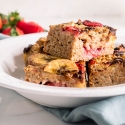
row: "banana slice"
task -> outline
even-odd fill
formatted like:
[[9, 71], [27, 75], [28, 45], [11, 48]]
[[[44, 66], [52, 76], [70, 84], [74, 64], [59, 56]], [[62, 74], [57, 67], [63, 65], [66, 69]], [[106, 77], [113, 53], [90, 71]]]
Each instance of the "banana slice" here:
[[28, 59], [28, 63], [29, 65], [40, 66], [45, 66], [46, 65], [53, 60], [58, 59], [58, 57], [56, 57], [42, 53], [35, 53], [31, 55]]
[[44, 71], [55, 74], [62, 75], [73, 74], [77, 72], [78, 72], [78, 68], [75, 63], [76, 62], [73, 62], [67, 59], [58, 59], [54, 60], [48, 63], [48, 65], [46, 65], [45, 69], [44, 67]]

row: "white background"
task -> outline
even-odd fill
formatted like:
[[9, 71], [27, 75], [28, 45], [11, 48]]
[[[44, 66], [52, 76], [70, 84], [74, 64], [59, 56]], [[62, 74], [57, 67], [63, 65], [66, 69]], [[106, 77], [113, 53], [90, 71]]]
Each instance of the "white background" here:
[[3, 13], [8, 14], [9, 12], [17, 10], [24, 19], [28, 21], [35, 21], [47, 29], [48, 29], [49, 25], [63, 22], [81, 19], [83, 20], [87, 19], [95, 21], [98, 21], [104, 24], [112, 26], [115, 28], [117, 28], [120, 30], [125, 28], [125, 0], [0, 0], [0, 12]]
[[44, 18], [53, 17], [51, 18], [57, 17], [55, 18], [63, 17], [82, 16], [116, 16], [120, 17], [121, 16], [125, 16], [125, 0], [0, 0], [0, 12], [7, 13], [14, 10], [18, 10], [24, 17], [39, 18]]

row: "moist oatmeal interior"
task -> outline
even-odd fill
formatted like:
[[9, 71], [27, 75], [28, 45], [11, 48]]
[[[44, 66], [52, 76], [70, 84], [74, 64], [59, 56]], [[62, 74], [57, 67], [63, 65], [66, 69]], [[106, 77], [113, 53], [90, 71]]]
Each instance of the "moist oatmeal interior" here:
[[83, 22], [79, 20], [77, 23], [73, 22], [66, 23], [55, 25], [51, 25], [47, 37], [47, 41], [45, 44], [43, 51], [52, 55], [60, 57], [69, 59], [76, 62], [80, 60], [88, 61], [89, 60], [92, 58], [100, 55], [113, 54], [114, 48], [114, 42], [116, 38], [116, 29], [114, 29], [108, 26], [103, 25], [101, 26], [87, 26], [83, 24]]

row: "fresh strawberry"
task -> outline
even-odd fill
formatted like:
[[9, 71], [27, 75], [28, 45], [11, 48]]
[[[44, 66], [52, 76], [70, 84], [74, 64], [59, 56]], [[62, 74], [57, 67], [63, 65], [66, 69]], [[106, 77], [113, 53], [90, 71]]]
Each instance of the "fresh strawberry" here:
[[[15, 11], [16, 12], [12, 12], [8, 15], [5, 15], [0, 13], [0, 32], [2, 32], [7, 35], [14, 36], [26, 34], [32, 33], [43, 32], [45, 31], [42, 27], [37, 24], [33, 22], [25, 22], [23, 18], [19, 15], [19, 13]], [[2, 19], [2, 24], [1, 22]]]
[[0, 16], [0, 31], [2, 28], [2, 18]]
[[1, 32], [6, 35], [13, 36], [23, 35], [25, 33], [17, 27], [9, 27], [5, 29]]
[[11, 29], [13, 28], [9, 27], [5, 29], [2, 31], [3, 34], [8, 35], [10, 36], [11, 34]]
[[103, 26], [101, 23], [92, 21], [86, 20], [83, 22], [84, 25], [89, 26], [96, 27], [96, 26], [100, 27]]
[[21, 29], [25, 34], [33, 33], [44, 32], [44, 29], [40, 26], [37, 24], [33, 22], [30, 22], [21, 21], [17, 22], [17, 27]]
[[24, 35], [24, 32], [20, 29], [17, 27], [16, 26], [16, 31], [18, 35]]
[[19, 14], [19, 13], [15, 11], [16, 12], [12, 12], [8, 15], [5, 15], [0, 13], [0, 17], [2, 18], [2, 24], [3, 24], [2, 28], [3, 30], [10, 26], [12, 26], [10, 27], [16, 26], [17, 22], [21, 20], [22, 20], [22, 19]]

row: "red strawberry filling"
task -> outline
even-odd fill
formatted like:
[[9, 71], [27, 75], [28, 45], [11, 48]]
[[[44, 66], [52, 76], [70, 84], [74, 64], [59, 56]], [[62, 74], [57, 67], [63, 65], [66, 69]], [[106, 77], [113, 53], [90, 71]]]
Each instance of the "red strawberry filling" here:
[[71, 26], [67, 27], [66, 26], [63, 30], [63, 31], [67, 31], [72, 33], [77, 36], [81, 34], [83, 32], [81, 30], [75, 27]]
[[44, 85], [51, 86], [63, 87], [67, 87], [67, 84], [63, 84], [60, 82], [61, 83], [50, 82], [46, 82], [47, 83]]
[[83, 50], [84, 48], [84, 57], [88, 59], [93, 59], [91, 58], [96, 57], [100, 55], [101, 55], [101, 54], [103, 50], [103, 48], [99, 48], [93, 49], [88, 50], [88, 49], [84, 47]]
[[98, 26], [99, 27], [103, 26], [101, 23], [92, 21], [86, 20], [83, 22], [84, 25], [94, 27]]
[[91, 65], [93, 65], [97, 63], [93, 60], [90, 60], [89, 63]]
[[85, 72], [84, 64], [81, 62], [76, 62], [77, 68], [78, 66], [79, 72], [80, 70], [82, 74], [83, 73]]

